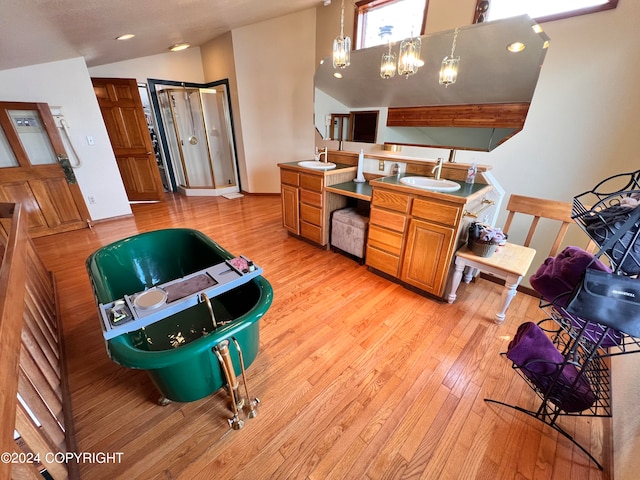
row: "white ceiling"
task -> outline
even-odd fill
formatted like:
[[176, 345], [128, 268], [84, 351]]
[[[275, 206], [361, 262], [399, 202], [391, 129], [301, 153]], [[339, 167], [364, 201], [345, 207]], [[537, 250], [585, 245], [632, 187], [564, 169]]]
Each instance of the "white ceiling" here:
[[[181, 42], [188, 42], [194, 46], [198, 46], [230, 30], [321, 5], [322, 0], [2, 0], [0, 8], [0, 70], [82, 56], [90, 67], [145, 56], [167, 52], [171, 45]], [[115, 41], [116, 36], [131, 32], [137, 36], [129, 41]]]

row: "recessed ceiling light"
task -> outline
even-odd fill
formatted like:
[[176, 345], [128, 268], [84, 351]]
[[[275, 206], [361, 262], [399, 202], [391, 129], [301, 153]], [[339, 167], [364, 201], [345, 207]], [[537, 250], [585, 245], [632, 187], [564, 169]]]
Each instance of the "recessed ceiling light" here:
[[169, 50], [173, 52], [178, 51], [184, 50], [190, 47], [190, 44], [188, 43], [177, 43], [179, 44], [175, 44], [170, 47], [169, 46]]
[[135, 37], [135, 34], [124, 34], [117, 37], [116, 40], [128, 40]]
[[542, 33], [543, 31], [542, 27], [538, 24], [536, 24], [532, 26], [533, 31], [536, 33]]
[[343, 78], [342, 74], [338, 72], [335, 72], [333, 75], [334, 77], [339, 79], [342, 78]]
[[523, 51], [526, 47], [525, 43], [519, 42], [513, 42], [506, 47], [509, 52], [516, 53]]

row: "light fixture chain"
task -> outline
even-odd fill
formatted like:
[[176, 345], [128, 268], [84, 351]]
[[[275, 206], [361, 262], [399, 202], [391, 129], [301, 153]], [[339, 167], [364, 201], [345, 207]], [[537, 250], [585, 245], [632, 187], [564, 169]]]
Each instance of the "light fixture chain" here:
[[455, 50], [457, 41], [457, 37], [459, 32], [459, 27], [455, 28], [454, 37], [452, 44], [451, 57], [455, 56], [454, 55]]

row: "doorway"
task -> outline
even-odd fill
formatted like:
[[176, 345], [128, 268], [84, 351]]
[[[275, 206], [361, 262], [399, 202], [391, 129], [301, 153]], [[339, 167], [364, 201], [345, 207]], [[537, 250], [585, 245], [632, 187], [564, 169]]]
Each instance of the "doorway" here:
[[148, 84], [155, 112], [158, 131], [163, 148], [169, 182], [172, 190], [187, 195], [215, 196], [240, 194], [240, 185], [229, 93], [228, 79], [206, 84], [198, 84], [150, 79]]
[[128, 198], [130, 202], [141, 201], [163, 201], [165, 192], [160, 175], [137, 83], [135, 79], [109, 78], [91, 78], [96, 96]]
[[74, 173], [74, 168], [80, 167], [79, 160], [71, 164], [48, 104], [44, 103], [10, 102], [0, 102], [0, 202], [22, 203], [28, 219], [29, 233], [31, 237], [39, 237], [88, 227], [90, 223], [90, 216]]

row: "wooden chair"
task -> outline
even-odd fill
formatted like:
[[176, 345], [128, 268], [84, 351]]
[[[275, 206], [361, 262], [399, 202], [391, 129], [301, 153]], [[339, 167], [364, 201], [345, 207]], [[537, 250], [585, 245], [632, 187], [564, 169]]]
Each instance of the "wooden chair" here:
[[510, 196], [506, 209], [509, 213], [503, 230], [508, 233], [516, 213], [526, 214], [533, 217], [524, 244], [520, 245], [509, 242], [500, 248], [490, 257], [481, 257], [473, 253], [466, 245], [455, 253], [455, 269], [452, 279], [450, 292], [447, 299], [450, 304], [456, 300], [456, 292], [462, 278], [465, 268], [469, 267], [464, 277], [465, 283], [469, 283], [476, 269], [504, 280], [506, 288], [503, 292], [501, 309], [495, 316], [496, 323], [503, 323], [507, 308], [516, 294], [517, 288], [530, 267], [536, 253], [535, 249], [529, 247], [540, 219], [546, 218], [562, 222], [548, 256], [555, 256], [561, 246], [569, 226], [573, 221], [571, 217], [572, 203], [515, 195]]

